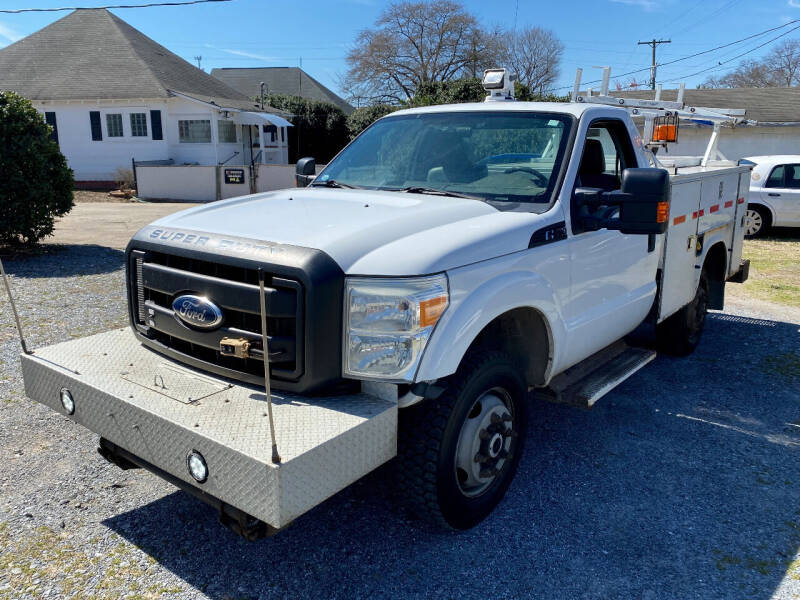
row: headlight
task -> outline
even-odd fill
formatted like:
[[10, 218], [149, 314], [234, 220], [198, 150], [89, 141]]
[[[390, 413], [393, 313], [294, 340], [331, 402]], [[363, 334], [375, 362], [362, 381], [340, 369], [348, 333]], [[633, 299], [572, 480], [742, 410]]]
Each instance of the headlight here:
[[412, 381], [423, 351], [436, 323], [448, 305], [448, 289], [446, 276], [442, 274], [430, 277], [402, 279], [348, 278], [345, 288], [345, 330], [343, 360], [343, 375], [358, 378], [375, 378], [398, 381]]

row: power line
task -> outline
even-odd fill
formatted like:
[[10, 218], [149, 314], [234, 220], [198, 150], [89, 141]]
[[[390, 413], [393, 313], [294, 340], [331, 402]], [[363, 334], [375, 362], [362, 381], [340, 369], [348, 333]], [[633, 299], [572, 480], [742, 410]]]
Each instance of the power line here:
[[707, 22], [713, 17], [722, 12], [731, 10], [729, 9], [743, 0], [732, 0], [705, 16], [696, 20], [673, 35], [679, 36], [690, 31]]
[[183, 1], [175, 1], [159, 2], [144, 4], [118, 5], [112, 5], [92, 7], [68, 7], [46, 8], [0, 9], [0, 13], [11, 14], [15, 14], [33, 12], [54, 12], [80, 10], [103, 9], [125, 9], [155, 7], [170, 6], [182, 6], [209, 3], [229, 2], [233, 0], [187, 0]]
[[[746, 37], [706, 50], [695, 53], [669, 61], [657, 64], [657, 67], [667, 66], [673, 64], [699, 56], [707, 54], [724, 48], [729, 47], [783, 28], [796, 23], [800, 23], [800, 19], [794, 19], [782, 25], [774, 27]], [[650, 70], [653, 67], [646, 67], [615, 76], [617, 78], [635, 74]], [[768, 41], [765, 44], [769, 43], [794, 31], [796, 27]], [[556, 88], [552, 91], [571, 89], [572, 85]], [[591, 84], [601, 82], [602, 78], [582, 83]], [[747, 52], [751, 52], [761, 47], [759, 46]]]
[[790, 30], [763, 43], [745, 52], [739, 54], [725, 61], [720, 62], [716, 65], [690, 74], [678, 77], [677, 79], [686, 79], [709, 71], [716, 70], [723, 65], [724, 65], [753, 52], [780, 38], [800, 28], [800, 24]]

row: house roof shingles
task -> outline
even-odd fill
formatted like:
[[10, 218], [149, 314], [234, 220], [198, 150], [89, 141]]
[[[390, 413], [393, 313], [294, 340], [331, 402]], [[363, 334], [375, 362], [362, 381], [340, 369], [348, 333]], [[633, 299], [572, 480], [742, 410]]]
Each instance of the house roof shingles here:
[[[689, 106], [712, 108], [745, 109], [747, 119], [765, 123], [800, 123], [800, 86], [790, 88], [731, 88], [709, 89], [686, 89], [684, 93], [684, 102]], [[611, 95], [625, 98], [654, 99], [654, 90], [637, 90], [620, 92], [609, 91]], [[677, 90], [662, 90], [661, 100], [672, 101], [677, 100]]]
[[224, 107], [257, 111], [252, 100], [166, 49], [105, 9], [79, 9], [46, 27], [0, 50], [0, 90], [9, 90], [33, 100], [94, 100], [167, 98], [173, 90]]
[[283, 94], [293, 96], [300, 96], [308, 99], [332, 103], [348, 114], [354, 110], [353, 106], [309, 75], [299, 67], [259, 67], [255, 68], [216, 68], [211, 70], [211, 75], [245, 95], [252, 98], [260, 95], [260, 83], [264, 82], [269, 93]]

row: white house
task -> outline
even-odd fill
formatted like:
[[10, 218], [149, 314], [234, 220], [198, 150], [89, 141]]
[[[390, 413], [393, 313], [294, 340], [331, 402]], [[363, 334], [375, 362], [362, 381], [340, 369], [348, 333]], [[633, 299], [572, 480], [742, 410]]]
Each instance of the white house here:
[[[787, 88], [749, 88], [684, 90], [684, 102], [689, 106], [711, 108], [744, 109], [746, 120], [755, 121], [755, 125], [741, 125], [732, 130], [725, 130], [720, 137], [719, 149], [728, 159], [737, 160], [747, 156], [800, 154], [800, 87]], [[680, 122], [678, 143], [670, 146], [669, 151], [670, 155], [702, 155], [706, 149], [712, 129], [712, 125], [701, 121], [694, 123]], [[650, 90], [638, 90], [631, 92], [617, 92], [612, 94], [619, 97], [653, 99], [655, 93]], [[677, 90], [662, 90], [661, 100], [674, 101], [677, 97]]]
[[131, 168], [132, 160], [172, 164], [221, 165], [287, 164], [288, 160], [287, 114], [274, 109], [261, 110], [247, 97], [174, 54], [105, 9], [80, 9], [0, 51], [0, 89], [13, 91], [30, 99], [54, 129], [54, 136], [74, 173], [77, 184], [86, 187], [107, 185], [113, 182], [118, 169]]

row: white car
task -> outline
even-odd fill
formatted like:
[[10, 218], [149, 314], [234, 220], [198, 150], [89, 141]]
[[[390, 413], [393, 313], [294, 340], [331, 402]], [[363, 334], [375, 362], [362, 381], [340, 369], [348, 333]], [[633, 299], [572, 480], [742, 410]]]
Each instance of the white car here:
[[755, 165], [751, 173], [750, 192], [746, 217], [745, 236], [750, 237], [757, 237], [773, 226], [788, 227], [800, 227], [800, 155], [750, 156], [742, 160]]

